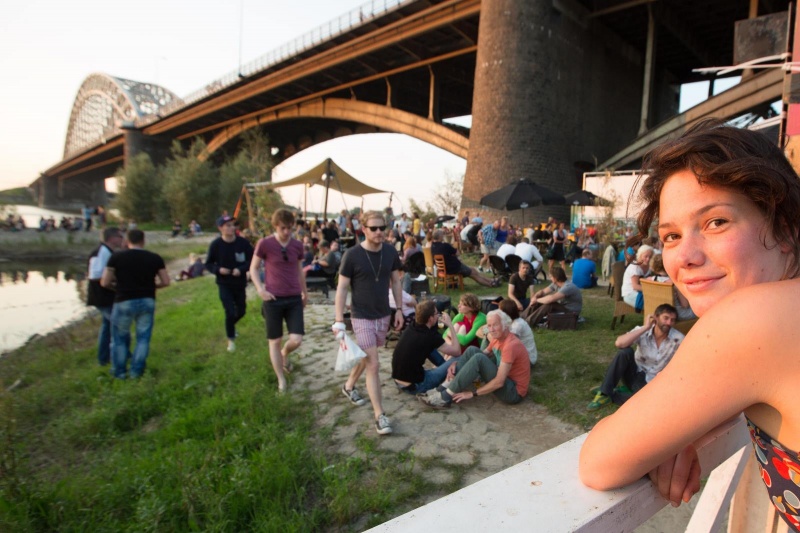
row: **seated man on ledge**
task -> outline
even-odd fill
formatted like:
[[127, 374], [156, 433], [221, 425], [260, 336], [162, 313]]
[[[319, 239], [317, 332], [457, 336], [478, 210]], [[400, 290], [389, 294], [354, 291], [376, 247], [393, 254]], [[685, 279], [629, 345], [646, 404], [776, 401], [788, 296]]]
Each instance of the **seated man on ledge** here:
[[[594, 400], [588, 404], [587, 410], [591, 411], [596, 410], [612, 401], [617, 404], [621, 405], [653, 379], [669, 362], [684, 338], [684, 334], [672, 327], [677, 319], [677, 310], [671, 304], [660, 304], [652, 315], [648, 316], [644, 326], [638, 326], [627, 333], [621, 335], [615, 340], [615, 345], [619, 350], [607, 371], [602, 385], [591, 390], [596, 394]], [[624, 387], [616, 387], [621, 379]], [[635, 352], [631, 346], [637, 345]]]
[[544, 320], [549, 313], [562, 312], [573, 312], [580, 315], [582, 308], [582, 297], [581, 290], [573, 283], [568, 281], [564, 269], [559, 266], [552, 266], [550, 273], [553, 283], [548, 287], [536, 292], [531, 299], [530, 305], [521, 313], [521, 317], [528, 322], [532, 328]]
[[[433, 300], [426, 300], [416, 306], [415, 322], [403, 332], [394, 350], [392, 357], [392, 377], [399, 389], [412, 394], [424, 393], [442, 383], [445, 380], [449, 366], [456, 361], [455, 356], [461, 355], [461, 347], [453, 330], [451, 319], [446, 313], [440, 315]], [[450, 330], [449, 340], [447, 344], [438, 331], [437, 323], [440, 316], [444, 326]], [[426, 358], [436, 366], [428, 371], [423, 367]], [[453, 357], [445, 361], [442, 353]]]
[[[530, 379], [530, 365], [527, 350], [518, 338], [510, 332], [511, 318], [501, 310], [494, 310], [487, 314], [487, 325], [490, 342], [485, 353], [476, 347], [470, 347], [466, 351], [448, 371], [449, 383], [416, 396], [421, 402], [436, 409], [449, 408], [453, 401], [459, 403], [477, 397], [492, 393], [501, 401], [508, 404], [517, 404], [527, 395]], [[478, 378], [484, 385], [473, 391], [473, 383]], [[494, 356], [499, 351], [499, 362]]]

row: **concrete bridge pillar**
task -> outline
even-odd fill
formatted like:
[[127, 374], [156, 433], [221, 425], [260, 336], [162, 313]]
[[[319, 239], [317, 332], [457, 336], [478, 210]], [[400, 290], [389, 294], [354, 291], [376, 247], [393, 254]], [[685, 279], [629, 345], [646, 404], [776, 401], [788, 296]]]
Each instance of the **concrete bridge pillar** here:
[[[560, 31], [553, 28], [554, 10], [552, 0], [482, 0], [480, 30], [477, 54], [473, 103], [473, 116], [462, 205], [463, 209], [488, 211], [476, 202], [484, 195], [521, 178], [528, 178], [557, 192], [566, 193], [578, 189], [572, 163], [566, 156], [564, 143], [570, 143], [559, 104], [563, 99], [557, 94], [561, 85], [560, 71], [566, 71], [570, 65], [559, 65], [557, 48], [564, 45], [559, 41]], [[564, 220], [570, 211], [563, 207], [537, 207], [527, 210], [527, 222], [554, 216]], [[506, 213], [513, 219], [521, 220], [521, 212]]]
[[[588, 15], [588, 11], [576, 2], [544, 0], [482, 0], [473, 99], [472, 125], [461, 208], [474, 213], [480, 210], [490, 218], [500, 214], [481, 207], [477, 202], [481, 197], [520, 178], [528, 178], [563, 195], [582, 188], [582, 167], [599, 160], [636, 136], [641, 98], [643, 60], [642, 54]], [[546, 220], [549, 215], [568, 223], [571, 210], [563, 206], [538, 206], [526, 209], [525, 222]], [[507, 212], [513, 222], [521, 222], [522, 211]]]
[[154, 165], [160, 165], [164, 163], [169, 156], [171, 140], [155, 136], [147, 136], [143, 132], [132, 127], [123, 126], [124, 136], [124, 163], [126, 166], [131, 159], [140, 153], [147, 153]]

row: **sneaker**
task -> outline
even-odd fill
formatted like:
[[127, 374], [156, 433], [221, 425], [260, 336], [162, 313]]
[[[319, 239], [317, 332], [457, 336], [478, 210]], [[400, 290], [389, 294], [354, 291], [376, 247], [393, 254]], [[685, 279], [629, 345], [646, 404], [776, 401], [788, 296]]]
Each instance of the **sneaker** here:
[[389, 419], [384, 415], [386, 414], [381, 414], [375, 422], [376, 432], [381, 435], [392, 434], [392, 428]]
[[365, 405], [365, 400], [361, 397], [356, 388], [354, 388], [350, 391], [346, 390], [345, 385], [343, 385], [341, 391], [345, 397], [347, 397], [353, 405], [360, 406]]
[[442, 396], [441, 392], [435, 391], [428, 391], [428, 393], [424, 395], [417, 395], [417, 399], [422, 403], [426, 405], [435, 409], [446, 409], [450, 407], [452, 402], [444, 400]]
[[590, 394], [595, 395], [600, 392], [601, 388], [601, 386], [593, 386], [589, 391]]
[[631, 389], [624, 385], [620, 385], [614, 389], [614, 392], [622, 394], [633, 394], [633, 392]]
[[233, 340], [229, 339], [227, 345], [227, 351], [230, 352], [234, 352], [236, 349], [235, 343]]
[[600, 392], [598, 392], [595, 396], [594, 400], [587, 405], [587, 411], [594, 411], [607, 404], [611, 402], [611, 397], [607, 396]]

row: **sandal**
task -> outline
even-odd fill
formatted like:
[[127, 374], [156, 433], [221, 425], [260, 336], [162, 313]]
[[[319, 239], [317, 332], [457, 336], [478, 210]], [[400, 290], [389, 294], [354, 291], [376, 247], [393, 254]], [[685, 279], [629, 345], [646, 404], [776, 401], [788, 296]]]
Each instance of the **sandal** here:
[[294, 369], [294, 367], [291, 361], [286, 361], [283, 366], [283, 369], [285, 373], [292, 373]]
[[500, 286], [502, 282], [501, 280], [496, 278], [492, 280], [491, 287], [495, 288]]

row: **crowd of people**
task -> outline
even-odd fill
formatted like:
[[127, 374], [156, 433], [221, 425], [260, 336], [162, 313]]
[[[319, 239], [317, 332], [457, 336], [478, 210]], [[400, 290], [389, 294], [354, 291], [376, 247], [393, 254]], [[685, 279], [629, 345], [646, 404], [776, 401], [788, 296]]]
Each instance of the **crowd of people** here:
[[[649, 173], [641, 189], [645, 207], [639, 216], [637, 232], [620, 252], [627, 265], [623, 282], [623, 300], [637, 307], [643, 278], [674, 284], [674, 304], [662, 304], [638, 326], [616, 338], [617, 353], [587, 408], [591, 411], [616, 402], [621, 408], [595, 425], [581, 450], [580, 475], [586, 485], [603, 490], [620, 487], [648, 474], [664, 497], [677, 505], [700, 490], [700, 466], [693, 443], [720, 423], [744, 411], [767, 490], [777, 498], [798, 498], [792, 472], [799, 472], [800, 424], [795, 408], [798, 363], [791, 320], [800, 269], [800, 226], [795, 215], [800, 207], [800, 180], [779, 150], [758, 133], [706, 122], [652, 152], [646, 160]], [[348, 316], [357, 344], [366, 354], [341, 384], [341, 394], [356, 407], [371, 403], [376, 433], [384, 436], [394, 431], [383, 405], [378, 353], [390, 328], [402, 332], [392, 354], [391, 377], [396, 387], [430, 408], [443, 409], [490, 394], [507, 405], [521, 402], [529, 391], [531, 370], [538, 357], [533, 331], [548, 315], [559, 312], [581, 313], [581, 289], [597, 285], [591, 235], [570, 242], [581, 251], [574, 261], [572, 282], [566, 276], [567, 239], [562, 223], [553, 225], [546, 257], [523, 259], [509, 280], [507, 297], [490, 310], [474, 294], [462, 293], [453, 319], [430, 299], [417, 299], [403, 290], [406, 264], [426, 244], [452, 261], [446, 268], [493, 287], [498, 282], [457, 258], [467, 241], [490, 257], [507, 245], [504, 259], [543, 237], [541, 227], [518, 233], [503, 219], [484, 227], [478, 217], [457, 222], [462, 234], [423, 225], [420, 219], [374, 211], [317, 225], [295, 220], [293, 212], [279, 208], [272, 216], [274, 233], [253, 245], [237, 235], [233, 218], [221, 217], [217, 224], [221, 236], [212, 243], [204, 267], [217, 277], [229, 351], [235, 350], [236, 324], [245, 314], [244, 289], [249, 276], [261, 300], [270, 357], [281, 394], [289, 390], [286, 375], [294, 370], [289, 356], [303, 343], [308, 272], [334, 273], [336, 288], [331, 342], [339, 342]], [[144, 371], [156, 290], [169, 284], [162, 258], [145, 250], [142, 231], [129, 230], [125, 250], [120, 230], [108, 229], [89, 261], [90, 303], [99, 307], [104, 318], [98, 338], [98, 362], [112, 365], [115, 377], [138, 376]], [[703, 316], [687, 337], [673, 327], [683, 312]], [[550, 286], [535, 291], [531, 273], [547, 259]], [[800, 525], [787, 507], [775, 506], [794, 529]], [[137, 349], [131, 354], [129, 327], [136, 322]], [[658, 217], [658, 238], [650, 237], [651, 226]], [[770, 313], [742, 313], [742, 309], [771, 309]], [[365, 375], [366, 397], [358, 389]]]

